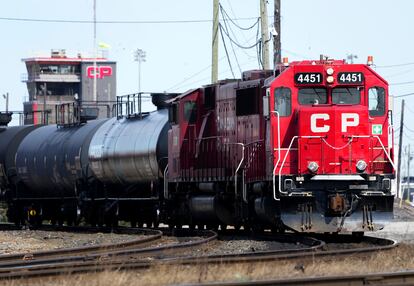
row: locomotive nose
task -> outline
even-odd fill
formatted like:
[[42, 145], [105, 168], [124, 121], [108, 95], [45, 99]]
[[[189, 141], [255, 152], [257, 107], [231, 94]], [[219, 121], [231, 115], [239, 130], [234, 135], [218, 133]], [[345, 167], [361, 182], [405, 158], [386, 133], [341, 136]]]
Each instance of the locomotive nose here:
[[[314, 105], [307, 107], [303, 107], [298, 111], [299, 132], [300, 140], [298, 147], [300, 153], [299, 160], [299, 171], [305, 174], [349, 174], [357, 172], [357, 166], [359, 166], [358, 172], [362, 172], [367, 168], [366, 164], [363, 166], [362, 162], [367, 162], [366, 156], [369, 145], [368, 138], [357, 138], [354, 136], [368, 136], [368, 111], [363, 106]], [[317, 164], [318, 168], [308, 168]]]

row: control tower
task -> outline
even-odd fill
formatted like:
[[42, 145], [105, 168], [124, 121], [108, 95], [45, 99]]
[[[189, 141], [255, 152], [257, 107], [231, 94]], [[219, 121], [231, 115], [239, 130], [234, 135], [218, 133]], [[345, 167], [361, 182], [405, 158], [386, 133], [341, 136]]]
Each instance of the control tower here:
[[[52, 124], [56, 123], [56, 107], [62, 104], [70, 104], [76, 101], [83, 107], [95, 107], [98, 111], [98, 118], [105, 118], [113, 116], [114, 106], [116, 102], [116, 62], [110, 61], [106, 58], [93, 58], [83, 57], [80, 53], [75, 57], [68, 57], [65, 50], [61, 49], [59, 50], [52, 50], [50, 57], [35, 57], [22, 59], [26, 66], [27, 74], [23, 78], [23, 82], [26, 82], [29, 95], [23, 106], [25, 117], [24, 124]], [[96, 100], [94, 97], [94, 77], [96, 77]]]

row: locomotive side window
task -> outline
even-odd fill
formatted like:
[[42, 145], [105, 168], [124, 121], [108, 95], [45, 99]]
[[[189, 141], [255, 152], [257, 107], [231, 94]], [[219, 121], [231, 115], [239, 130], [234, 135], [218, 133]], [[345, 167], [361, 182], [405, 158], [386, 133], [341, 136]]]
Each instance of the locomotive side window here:
[[169, 107], [169, 122], [172, 124], [178, 124], [178, 104], [174, 103]]
[[322, 104], [326, 104], [327, 102], [327, 90], [323, 88], [300, 88], [298, 94], [298, 98], [299, 104], [304, 105]]
[[193, 124], [196, 122], [197, 118], [197, 109], [196, 102], [192, 101], [188, 101], [184, 103], [184, 118], [189, 124]]
[[281, 117], [286, 116], [290, 116], [291, 114], [291, 90], [288, 88], [284, 87], [280, 87], [280, 88], [275, 89], [275, 111], [277, 111]]
[[369, 115], [372, 116], [383, 116], [385, 113], [385, 89], [381, 87], [373, 87], [368, 90], [369, 108]]
[[360, 92], [359, 88], [353, 87], [349, 87], [351, 88], [334, 88], [332, 91], [332, 103], [335, 104], [359, 104], [360, 102]]
[[259, 114], [259, 90], [256, 86], [252, 88], [248, 88], [236, 90], [236, 116], [244, 116], [248, 115]]
[[204, 108], [207, 109], [213, 109], [215, 106], [215, 87], [213, 86], [209, 86], [205, 88], [204, 93]]

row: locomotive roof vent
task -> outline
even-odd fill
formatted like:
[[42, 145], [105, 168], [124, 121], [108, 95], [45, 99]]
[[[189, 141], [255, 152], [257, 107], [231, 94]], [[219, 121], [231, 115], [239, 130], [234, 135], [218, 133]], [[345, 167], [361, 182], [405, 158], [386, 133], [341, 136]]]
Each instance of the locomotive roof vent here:
[[156, 106], [158, 110], [168, 108], [171, 104], [171, 102], [166, 102], [173, 98], [179, 95], [179, 93], [151, 93], [152, 101], [152, 103]]
[[245, 81], [251, 80], [264, 79], [272, 76], [273, 74], [273, 70], [251, 70], [247, 71], [244, 71], [242, 74], [242, 80]]

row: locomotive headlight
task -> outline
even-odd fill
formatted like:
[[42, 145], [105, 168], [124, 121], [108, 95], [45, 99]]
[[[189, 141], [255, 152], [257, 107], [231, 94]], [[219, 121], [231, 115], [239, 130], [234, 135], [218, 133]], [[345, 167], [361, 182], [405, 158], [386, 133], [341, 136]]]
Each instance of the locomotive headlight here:
[[330, 77], [329, 75], [326, 79], [327, 83], [332, 84], [334, 81], [334, 77], [330, 75]]
[[319, 167], [317, 163], [315, 162], [310, 162], [308, 165], [308, 170], [313, 173], [317, 173], [315, 172], [317, 171]]
[[330, 67], [330, 69], [329, 67], [326, 71], [327, 74], [331, 76], [332, 75], [334, 74], [334, 69]]
[[361, 160], [360, 160], [356, 163], [356, 167], [358, 171], [363, 172], [367, 167], [367, 163], [365, 161]]

